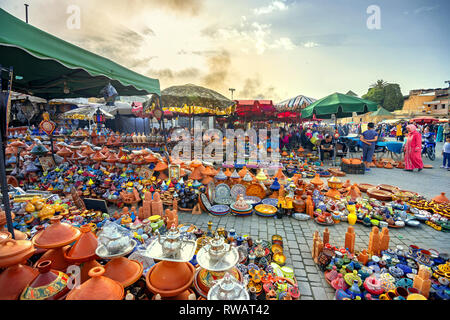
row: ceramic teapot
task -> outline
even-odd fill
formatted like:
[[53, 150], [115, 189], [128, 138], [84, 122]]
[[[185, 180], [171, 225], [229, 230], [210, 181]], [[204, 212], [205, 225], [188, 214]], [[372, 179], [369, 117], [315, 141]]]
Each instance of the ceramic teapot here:
[[217, 261], [219, 260], [229, 252], [230, 252], [232, 248], [229, 244], [225, 243], [224, 239], [217, 234], [214, 238], [210, 240], [209, 245], [210, 246], [205, 247], [205, 250], [209, 253], [211, 261]]

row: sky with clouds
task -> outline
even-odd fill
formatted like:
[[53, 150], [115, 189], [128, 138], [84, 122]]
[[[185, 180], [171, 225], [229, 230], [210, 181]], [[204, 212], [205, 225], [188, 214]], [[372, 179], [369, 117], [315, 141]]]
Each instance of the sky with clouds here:
[[[335, 92], [353, 91], [360, 95], [365, 94], [369, 85], [379, 79], [399, 84], [405, 95], [412, 89], [445, 87], [444, 80], [450, 80], [449, 38], [450, 1], [443, 0], [213, 0], [29, 0], [29, 23], [72, 43], [111, 59], [135, 71], [160, 80], [162, 89], [174, 85], [192, 83], [212, 88], [230, 98], [229, 88], [235, 88], [234, 99], [271, 99], [277, 102], [299, 94], [319, 98]], [[15, 0], [0, 0], [0, 7], [19, 18], [25, 19], [23, 2]], [[69, 29], [66, 24], [69, 17], [67, 9], [71, 4], [80, 7], [80, 29]], [[370, 30], [366, 23], [372, 12], [366, 12], [371, 4], [380, 7], [380, 29]]]

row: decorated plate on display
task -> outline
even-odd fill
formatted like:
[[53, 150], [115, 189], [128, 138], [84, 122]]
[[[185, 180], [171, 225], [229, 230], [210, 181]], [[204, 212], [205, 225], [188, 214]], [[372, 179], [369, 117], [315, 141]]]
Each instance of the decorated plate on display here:
[[244, 185], [240, 184], [235, 184], [231, 189], [230, 193], [233, 200], [236, 200], [238, 195], [240, 194], [244, 196], [246, 192], [246, 187]]
[[210, 211], [212, 206], [211, 205], [206, 194], [202, 193], [200, 195], [200, 200], [203, 205], [207, 211]]
[[211, 207], [209, 211], [212, 215], [218, 216], [222, 216], [227, 214], [231, 211], [230, 210], [229, 206], [225, 205], [215, 205]]
[[216, 203], [222, 203], [222, 200], [231, 198], [231, 192], [230, 187], [226, 184], [223, 183], [216, 186], [214, 192], [214, 199]]
[[257, 204], [261, 203], [261, 198], [254, 196], [244, 196], [244, 200], [249, 204], [253, 206], [257, 205]]
[[254, 196], [264, 199], [266, 195], [266, 193], [263, 187], [258, 183], [254, 183], [247, 187], [246, 194], [248, 196]]
[[266, 198], [261, 201], [263, 205], [264, 204], [265, 204], [277, 207], [278, 203], [278, 199], [276, 198]]
[[334, 221], [330, 223], [322, 222], [319, 221], [317, 217], [316, 219], [314, 219], [315, 222], [320, 225], [326, 226], [330, 226], [335, 224]]
[[260, 204], [255, 207], [255, 213], [260, 216], [265, 217], [271, 217], [275, 216], [277, 212], [277, 208], [273, 206], [265, 204]]

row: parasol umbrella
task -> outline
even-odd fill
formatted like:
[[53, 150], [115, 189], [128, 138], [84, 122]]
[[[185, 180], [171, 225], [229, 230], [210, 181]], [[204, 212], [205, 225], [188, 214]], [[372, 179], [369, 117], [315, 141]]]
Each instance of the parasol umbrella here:
[[[180, 86], [174, 86], [164, 89], [161, 93], [161, 106], [166, 108], [175, 107], [181, 108], [185, 106], [189, 107], [189, 115], [192, 116], [192, 107], [199, 107], [222, 110], [234, 105], [234, 102], [221, 94], [213, 90], [192, 84], [188, 84]], [[191, 128], [191, 121], [189, 121], [189, 131]]]
[[312, 118], [314, 114], [323, 118], [330, 119], [334, 113], [336, 119], [341, 118], [352, 117], [354, 111], [357, 115], [377, 110], [377, 104], [371, 101], [352, 96], [346, 95], [339, 93], [335, 93], [318, 100], [302, 110], [302, 117], [307, 119]]
[[423, 117], [419, 117], [411, 119], [410, 122], [415, 122], [413, 123], [421, 124], [434, 123], [439, 122], [439, 119], [433, 117], [427, 116], [421, 116]]
[[[335, 117], [335, 125], [337, 129], [337, 119], [340, 118], [352, 117], [354, 113], [359, 114], [364, 114], [373, 111], [377, 111], [377, 104], [374, 102], [356, 97], [351, 95], [346, 95], [339, 93], [335, 93], [316, 101], [304, 109], [302, 111], [302, 118], [310, 119], [316, 116], [327, 119]], [[336, 144], [335, 149], [336, 151]]]

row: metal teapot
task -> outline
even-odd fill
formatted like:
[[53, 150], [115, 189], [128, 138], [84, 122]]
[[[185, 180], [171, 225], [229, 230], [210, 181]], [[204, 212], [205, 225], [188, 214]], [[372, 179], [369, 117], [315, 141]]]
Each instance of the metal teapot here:
[[160, 245], [161, 243], [163, 254], [166, 257], [174, 257], [178, 256], [183, 246], [183, 242], [181, 238], [179, 230], [173, 225], [172, 226], [163, 240], [158, 230], [156, 230], [156, 232], [158, 236], [158, 241]]
[[205, 250], [209, 253], [211, 262], [212, 261], [217, 261], [219, 260], [229, 252], [230, 252], [232, 248], [230, 244], [225, 243], [224, 238], [219, 236], [217, 233], [214, 238], [210, 240], [209, 245], [205, 247]]

